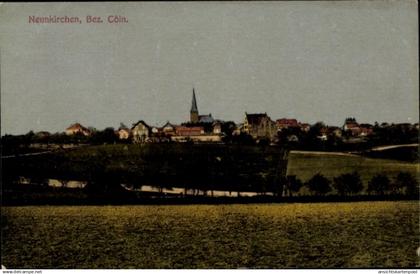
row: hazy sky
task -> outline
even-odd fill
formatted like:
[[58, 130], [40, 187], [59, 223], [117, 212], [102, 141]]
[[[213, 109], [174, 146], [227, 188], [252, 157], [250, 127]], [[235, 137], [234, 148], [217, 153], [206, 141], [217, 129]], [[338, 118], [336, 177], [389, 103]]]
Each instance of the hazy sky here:
[[[14, 134], [45, 130], [53, 132], [62, 131], [73, 122], [102, 129], [108, 126], [118, 127], [120, 122], [130, 125], [141, 119], [153, 125], [163, 125], [167, 120], [178, 123], [188, 120], [193, 86], [196, 90], [200, 114], [212, 113], [215, 118], [242, 122], [245, 112], [267, 112], [273, 120], [288, 117], [311, 123], [323, 121], [331, 125], [341, 125], [346, 117], [354, 116], [361, 122], [418, 122], [419, 110], [418, 28], [417, 1], [373, 1], [297, 2], [193, 2], [93, 3], [9, 3], [0, 5], [1, 93], [1, 134], [9, 133]], [[83, 24], [29, 24], [29, 16], [51, 16], [79, 16]], [[121, 15], [129, 20], [124, 24], [108, 24], [108, 15]], [[86, 15], [101, 16], [104, 24], [86, 24]]]

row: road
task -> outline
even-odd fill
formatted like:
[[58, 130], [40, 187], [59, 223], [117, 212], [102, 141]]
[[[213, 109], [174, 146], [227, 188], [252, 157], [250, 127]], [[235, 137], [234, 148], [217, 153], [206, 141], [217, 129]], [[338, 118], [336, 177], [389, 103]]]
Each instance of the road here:
[[389, 149], [397, 148], [402, 147], [415, 147], [420, 145], [417, 143], [413, 143], [415, 144], [408, 144], [396, 145], [392, 145], [380, 146], [372, 148], [371, 151], [381, 151]]
[[54, 152], [52, 151], [44, 151], [42, 152], [31, 153], [23, 154], [13, 155], [1, 156], [1, 159], [13, 158], [17, 157], [21, 157], [37, 155], [48, 154]]
[[357, 157], [360, 155], [354, 154], [351, 152], [333, 152], [315, 151], [301, 151], [293, 150], [289, 152], [292, 154], [297, 154], [314, 155], [329, 155], [346, 156], [350, 156]]

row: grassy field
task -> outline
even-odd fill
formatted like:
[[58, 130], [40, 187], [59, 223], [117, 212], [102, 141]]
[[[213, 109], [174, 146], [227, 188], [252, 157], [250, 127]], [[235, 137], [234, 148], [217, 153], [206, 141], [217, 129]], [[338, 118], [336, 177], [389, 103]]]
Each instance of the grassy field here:
[[[2, 162], [6, 177], [14, 178], [18, 176], [55, 178], [92, 181], [99, 181], [102, 186], [104, 182], [129, 183], [141, 182], [146, 185], [199, 188], [212, 188], [222, 190], [263, 191], [278, 191], [276, 185], [272, 183], [281, 174], [286, 171], [286, 162], [279, 160], [283, 153], [281, 149], [256, 147], [224, 146], [193, 146], [176, 144], [158, 145], [112, 145], [85, 147], [78, 149], [30, 157], [11, 159]], [[420, 163], [389, 159], [371, 158], [344, 153], [292, 152], [288, 156], [287, 175], [295, 175], [304, 182], [319, 172], [328, 178], [332, 179], [342, 174], [356, 171], [360, 173], [366, 191], [368, 182], [375, 174], [386, 174], [392, 181], [400, 171], [408, 172], [417, 178], [420, 171]], [[302, 189], [300, 195], [309, 194], [306, 190]]]
[[48, 178], [72, 180], [90, 181], [103, 191], [121, 184], [152, 185], [160, 187], [177, 187], [195, 189], [212, 189], [233, 191], [237, 190], [246, 191], [278, 191], [278, 186], [275, 182], [275, 179], [285, 175], [287, 164], [285, 157], [285, 150], [279, 147], [269, 147], [209, 144], [203, 145], [187, 144], [106, 145], [86, 147], [53, 153], [2, 159], [3, 175], [7, 182], [13, 182], [20, 176], [32, 178]]
[[368, 181], [375, 175], [379, 173], [387, 175], [392, 181], [400, 171], [407, 172], [418, 178], [420, 170], [420, 163], [411, 163], [402, 161], [385, 159], [371, 158], [348, 154], [331, 154], [323, 153], [319, 154], [315, 153], [297, 153], [291, 152], [289, 155], [289, 159], [287, 173], [289, 175], [296, 175], [301, 180], [306, 181], [319, 172], [331, 180], [336, 177], [342, 174], [356, 171], [360, 174], [366, 190]]
[[78, 207], [58, 206], [30, 207], [2, 207], [2, 264], [9, 268], [272, 268], [371, 267], [419, 267], [419, 259], [416, 255], [419, 236], [419, 209], [417, 201], [409, 202], [375, 202], [259, 205], [233, 205], [149, 206], [88, 206]]

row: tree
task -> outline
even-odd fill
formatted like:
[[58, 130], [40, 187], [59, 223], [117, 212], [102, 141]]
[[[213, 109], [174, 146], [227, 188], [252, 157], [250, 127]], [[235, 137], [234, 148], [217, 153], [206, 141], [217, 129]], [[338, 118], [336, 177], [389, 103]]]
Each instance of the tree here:
[[354, 117], [348, 117], [345, 119], [345, 123], [357, 123], [356, 118]]
[[352, 194], [356, 194], [362, 191], [363, 189], [363, 185], [362, 181], [358, 172], [354, 172], [348, 175], [349, 181], [349, 192]]
[[306, 147], [306, 149], [315, 150], [324, 150], [325, 148], [325, 143], [318, 138], [322, 129], [326, 127], [326, 125], [322, 122], [318, 122], [313, 125], [310, 128], [304, 139], [303, 144], [304, 142], [304, 147]]
[[107, 127], [109, 128], [106, 128], [102, 131], [98, 131], [94, 132], [92, 137], [91, 138], [91, 142], [94, 144], [101, 144], [105, 143], [109, 144], [116, 143], [114, 142], [118, 141], [118, 137], [115, 133], [114, 129], [111, 127]]
[[265, 147], [269, 145], [270, 144], [270, 140], [267, 138], [261, 138], [260, 140], [259, 138], [258, 145], [264, 147]]
[[331, 186], [330, 188], [331, 181], [319, 173], [316, 173], [306, 184], [308, 188], [313, 194], [317, 195], [322, 196], [331, 191]]
[[232, 136], [232, 143], [246, 145], [253, 145], [255, 144], [255, 140], [252, 137], [252, 136], [246, 133], [241, 132], [240, 135], [238, 135]]
[[391, 187], [394, 193], [401, 194], [403, 193], [407, 195], [411, 195], [418, 194], [418, 184], [416, 180], [410, 173], [406, 172], [399, 172], [393, 183]]
[[363, 189], [363, 185], [359, 175], [357, 171], [352, 173], [346, 173], [334, 178], [334, 187], [340, 195], [344, 196], [348, 194], [356, 194], [362, 191]]
[[236, 126], [236, 124], [232, 121], [226, 121], [221, 124], [221, 129], [222, 133], [223, 133], [227, 136], [231, 137], [234, 130], [235, 130]]
[[390, 186], [390, 181], [389, 179], [386, 175], [378, 174], [374, 176], [373, 176], [371, 180], [368, 183], [368, 190], [367, 188], [368, 193], [374, 192], [379, 195], [383, 195], [389, 190]]
[[286, 190], [291, 198], [292, 195], [293, 197], [293, 193], [297, 193], [303, 185], [301, 180], [296, 177], [296, 175], [289, 175], [291, 176], [287, 176], [286, 185]]

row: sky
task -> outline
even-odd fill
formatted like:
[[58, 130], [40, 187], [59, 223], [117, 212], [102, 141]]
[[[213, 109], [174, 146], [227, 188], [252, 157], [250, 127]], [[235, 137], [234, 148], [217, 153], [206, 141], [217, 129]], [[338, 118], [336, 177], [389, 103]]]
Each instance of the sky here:
[[[192, 92], [195, 88], [200, 115], [211, 113], [214, 118], [242, 122], [246, 113], [267, 113], [272, 119], [291, 118], [310, 123], [322, 121], [329, 125], [342, 125], [346, 117], [355, 117], [360, 122], [417, 123], [419, 114], [418, 20], [417, 1], [386, 1], [288, 2], [209, 2], [43, 3], [0, 3], [1, 109], [1, 134], [22, 134], [31, 131], [60, 132], [74, 122], [100, 129], [119, 126], [120, 122], [130, 126], [139, 120], [144, 120], [151, 125], [161, 126], [167, 121], [179, 123], [189, 120]], [[43, 24], [29, 23], [29, 16], [45, 17], [50, 15], [80, 17], [82, 24]], [[127, 23], [107, 23], [109, 15], [118, 15], [127, 18]], [[90, 24], [85, 21], [87, 15], [101, 17], [104, 23]]]

